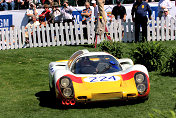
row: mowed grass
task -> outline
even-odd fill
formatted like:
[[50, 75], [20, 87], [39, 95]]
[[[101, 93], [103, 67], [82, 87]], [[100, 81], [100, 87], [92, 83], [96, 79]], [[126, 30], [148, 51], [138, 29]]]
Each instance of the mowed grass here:
[[[176, 77], [172, 77], [168, 75], [162, 75], [158, 72], [150, 72], [151, 91], [148, 100], [144, 102], [127, 101], [118, 101], [104, 102], [92, 103], [84, 105], [69, 108], [65, 107], [56, 107], [50, 98], [48, 82], [48, 64], [53, 61], [68, 59], [74, 52], [80, 49], [87, 49], [90, 51], [96, 51], [99, 49], [96, 49], [91, 46], [62, 46], [58, 47], [32, 48], [14, 50], [10, 50], [0, 51], [0, 118], [49, 118], [49, 117], [53, 118], [57, 117], [62, 118], [85, 118], [120, 117], [125, 117], [123, 118], [132, 117], [138, 118], [145, 117], [149, 117], [149, 113], [154, 113], [153, 109], [155, 109], [166, 112], [166, 116], [170, 117], [171, 116], [169, 112], [171, 110], [176, 112]], [[171, 45], [174, 46], [176, 45], [176, 41], [172, 41], [168, 42], [163, 42], [166, 49], [170, 49]], [[123, 51], [130, 52], [130, 49], [134, 47], [135, 44], [131, 43], [123, 44], [126, 49]], [[124, 54], [125, 58], [129, 56], [128, 54]]]

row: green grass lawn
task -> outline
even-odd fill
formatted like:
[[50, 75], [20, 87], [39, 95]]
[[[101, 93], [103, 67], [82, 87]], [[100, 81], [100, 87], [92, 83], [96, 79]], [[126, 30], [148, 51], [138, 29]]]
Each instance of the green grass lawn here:
[[[149, 117], [149, 113], [154, 113], [153, 109], [156, 109], [166, 113], [166, 116], [169, 117], [170, 113], [167, 113], [171, 110], [176, 112], [176, 77], [172, 77], [168, 75], [162, 75], [158, 72], [150, 72], [151, 91], [148, 100], [143, 103], [140, 103], [132, 101], [124, 102], [125, 101], [102, 102], [83, 105], [76, 107], [67, 108], [63, 107], [56, 108], [54, 104], [50, 99], [48, 81], [48, 64], [52, 61], [67, 59], [76, 51], [80, 49], [87, 49], [91, 51], [99, 50], [88, 46], [64, 46], [60, 47], [33, 48], [10, 50], [0, 51], [0, 118], [40, 118], [49, 117], [53, 118], [55, 117], [60, 118], [64, 117], [71, 118], [79, 118], [85, 117], [92, 118], [96, 117], [100, 118], [105, 117], [125, 117], [123, 118], [132, 117], [138, 118], [145, 117]], [[164, 46], [168, 49], [176, 45], [176, 41], [171, 41], [167, 42], [162, 42]], [[136, 44], [130, 43], [128, 44], [122, 44], [127, 48], [123, 51], [130, 52], [130, 50]], [[130, 56], [126, 53], [124, 57]]]

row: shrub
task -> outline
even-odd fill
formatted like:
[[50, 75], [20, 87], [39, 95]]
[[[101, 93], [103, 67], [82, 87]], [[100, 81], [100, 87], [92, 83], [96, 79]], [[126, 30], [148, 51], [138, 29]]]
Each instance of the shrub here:
[[164, 48], [160, 43], [156, 42], [143, 42], [145, 43], [140, 43], [136, 44], [137, 46], [133, 49], [132, 50], [130, 55], [133, 57], [135, 63], [144, 65], [145, 66], [146, 66], [149, 71], [154, 71], [158, 70], [162, 67], [164, 62], [163, 62], [165, 58], [164, 57]]
[[176, 75], [176, 49], [172, 49], [170, 57], [169, 55], [168, 57], [163, 70], [166, 72], [170, 73], [174, 75]]
[[105, 40], [99, 44], [99, 45], [101, 51], [105, 51], [111, 54], [116, 57], [121, 58], [122, 58], [123, 53], [122, 52], [122, 44], [119, 42], [114, 42], [109, 40]]

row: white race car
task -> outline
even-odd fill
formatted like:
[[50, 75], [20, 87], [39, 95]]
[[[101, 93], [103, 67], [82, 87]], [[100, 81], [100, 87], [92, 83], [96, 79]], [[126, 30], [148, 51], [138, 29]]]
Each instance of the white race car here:
[[49, 86], [51, 91], [55, 96], [57, 101], [60, 101], [64, 105], [74, 105], [81, 102], [85, 103], [93, 101], [111, 100], [122, 99], [140, 99], [147, 98], [150, 90], [149, 74], [145, 66], [141, 65], [134, 65], [132, 59], [117, 59], [112, 55], [108, 53], [104, 52], [90, 52], [87, 50], [79, 50], [72, 55], [69, 60], [62, 60], [49, 63]]

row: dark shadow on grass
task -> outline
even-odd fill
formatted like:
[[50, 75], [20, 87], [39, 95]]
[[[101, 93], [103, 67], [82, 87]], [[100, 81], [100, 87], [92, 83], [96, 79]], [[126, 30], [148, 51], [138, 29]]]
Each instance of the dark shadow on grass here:
[[143, 103], [146, 101], [144, 100], [128, 100], [130, 101], [123, 100], [119, 100], [107, 101], [91, 102], [90, 102], [86, 104], [82, 103], [77, 104], [74, 106], [64, 106], [60, 104], [56, 104], [55, 99], [51, 96], [50, 91], [41, 91], [35, 94], [35, 95], [40, 102], [39, 105], [43, 107], [47, 107], [50, 108], [63, 110], [70, 109], [86, 109], [101, 108], [118, 107], [120, 106], [133, 105], [141, 103]]

